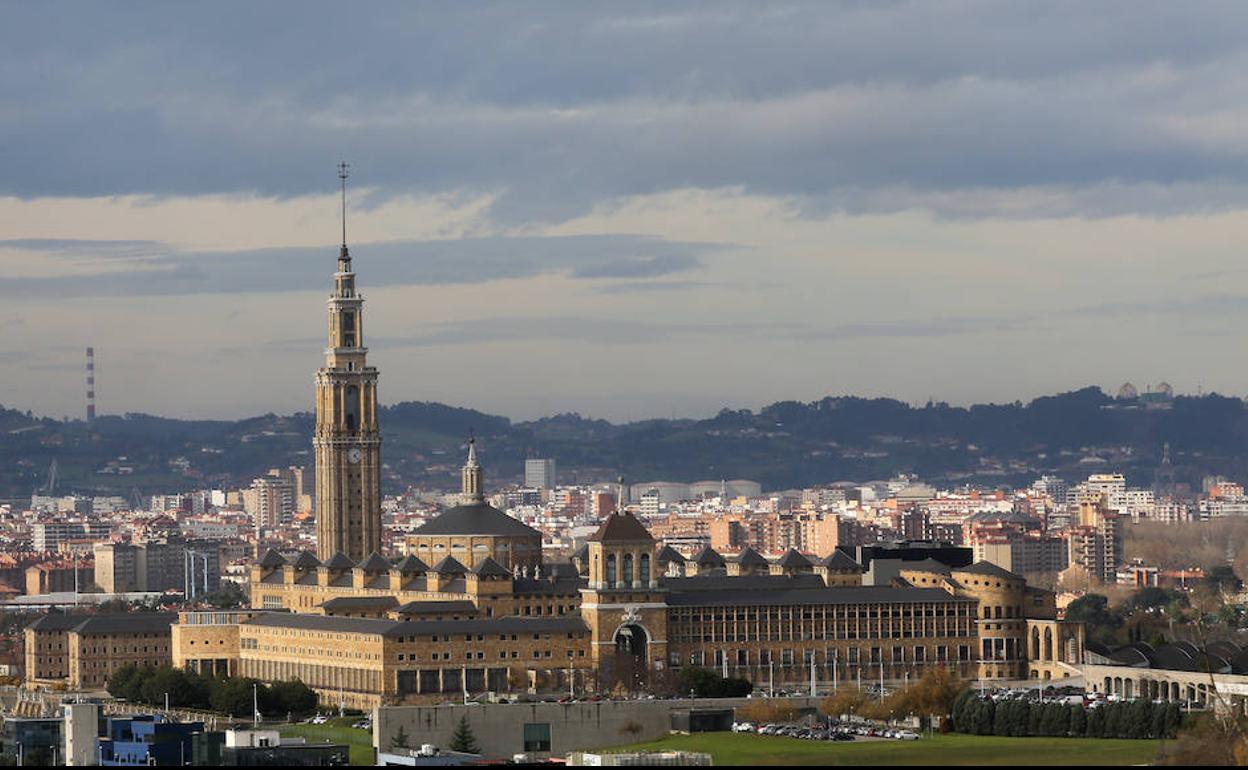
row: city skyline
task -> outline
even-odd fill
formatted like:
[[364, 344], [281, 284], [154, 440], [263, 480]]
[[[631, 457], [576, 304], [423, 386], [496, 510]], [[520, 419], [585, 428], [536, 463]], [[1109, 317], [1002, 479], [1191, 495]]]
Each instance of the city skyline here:
[[955, 5], [696, 4], [618, 8], [591, 4], [557, 15], [502, 4], [446, 9], [405, 5], [349, 16], [329, 5], [303, 15], [242, 4], [226, 15], [148, 5], [79, 9], [69, 24], [46, 6], [14, 7], [5, 33], [3, 89], [15, 105], [0, 121], [13, 146], [0, 187], [1, 360], [7, 368], [0, 403], [56, 417], [82, 414], [82, 349], [97, 348], [100, 412], [222, 418], [310, 409], [306, 376], [323, 354], [316, 329], [339, 226], [332, 164], [342, 157], [355, 165], [351, 237], [369, 302], [372, 356], [386, 373], [380, 403], [431, 400], [524, 419], [570, 411], [621, 421], [848, 394], [961, 404], [1022, 400], [1086, 386], [1168, 381], [1184, 392], [1245, 393], [1248, 369], [1233, 358], [1248, 297], [1235, 289], [1248, 195], [1235, 103], [1244, 88], [1232, 76], [1248, 52], [1234, 33], [1244, 9], [1210, 4], [1202, 15], [1176, 9], [975, 3]]

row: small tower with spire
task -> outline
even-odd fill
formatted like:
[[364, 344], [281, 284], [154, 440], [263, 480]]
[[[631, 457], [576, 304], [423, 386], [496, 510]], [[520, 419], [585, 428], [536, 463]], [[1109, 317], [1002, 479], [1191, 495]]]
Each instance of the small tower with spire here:
[[461, 495], [463, 504], [472, 504], [484, 502], [483, 470], [477, 459], [475, 443], [475, 436], [470, 436], [468, 443], [468, 452], [466, 462], [462, 469], [462, 484]]

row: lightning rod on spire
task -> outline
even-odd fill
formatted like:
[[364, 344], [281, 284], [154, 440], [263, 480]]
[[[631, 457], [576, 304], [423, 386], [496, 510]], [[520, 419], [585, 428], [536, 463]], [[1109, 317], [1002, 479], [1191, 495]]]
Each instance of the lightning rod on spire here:
[[347, 253], [346, 224], [346, 181], [349, 175], [349, 164], [344, 161], [340, 161], [337, 165], [338, 172], [338, 176], [341, 182], [341, 213], [342, 235], [342, 253], [345, 257]]

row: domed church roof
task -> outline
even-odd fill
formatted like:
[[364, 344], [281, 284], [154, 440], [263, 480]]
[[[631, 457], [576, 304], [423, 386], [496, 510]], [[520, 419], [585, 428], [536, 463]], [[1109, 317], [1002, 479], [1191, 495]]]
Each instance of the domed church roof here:
[[451, 508], [414, 531], [414, 536], [478, 535], [541, 538], [541, 533], [485, 502], [483, 494], [484, 473], [476, 458], [475, 439], [470, 439], [467, 461], [463, 468], [463, 503]]

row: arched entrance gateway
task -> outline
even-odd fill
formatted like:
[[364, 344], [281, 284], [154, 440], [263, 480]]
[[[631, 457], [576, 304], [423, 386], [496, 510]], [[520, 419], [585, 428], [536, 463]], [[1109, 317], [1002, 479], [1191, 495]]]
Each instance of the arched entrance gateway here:
[[646, 631], [640, 625], [634, 624], [622, 625], [617, 631], [615, 637], [615, 646], [617, 654], [625, 654], [640, 658], [644, 662], [647, 656], [647, 645], [649, 640]]
[[618, 682], [622, 683], [631, 690], [639, 690], [645, 687], [648, 681], [648, 648], [649, 636], [641, 624], [629, 623], [619, 627], [614, 636], [614, 673]]

